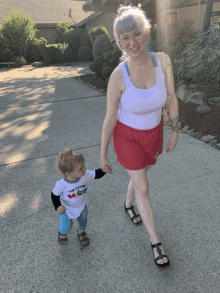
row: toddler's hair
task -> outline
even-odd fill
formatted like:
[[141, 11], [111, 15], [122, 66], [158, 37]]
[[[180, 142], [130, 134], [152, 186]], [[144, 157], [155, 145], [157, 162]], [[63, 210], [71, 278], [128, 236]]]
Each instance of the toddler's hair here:
[[85, 162], [83, 155], [80, 154], [76, 152], [74, 152], [70, 149], [66, 149], [61, 152], [60, 152], [59, 156], [57, 160], [57, 166], [60, 171], [62, 175], [64, 175], [68, 172], [72, 172], [76, 169], [78, 164], [84, 164], [84, 160]]

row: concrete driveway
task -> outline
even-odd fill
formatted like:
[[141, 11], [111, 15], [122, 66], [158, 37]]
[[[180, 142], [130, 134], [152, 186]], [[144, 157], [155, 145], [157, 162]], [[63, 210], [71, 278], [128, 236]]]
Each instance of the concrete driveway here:
[[131, 223], [123, 208], [129, 180], [126, 170], [117, 163], [112, 141], [109, 146], [108, 157], [114, 168], [114, 174], [106, 174], [102, 179], [89, 181], [88, 199], [87, 203], [89, 211], [87, 230], [91, 245], [82, 251], [76, 235], [77, 223], [74, 222], [72, 230], [69, 234], [67, 246], [61, 246], [57, 240], [59, 217], [52, 204], [50, 194], [56, 182], [60, 177], [55, 165], [56, 157], [61, 150], [68, 147], [84, 155], [86, 168], [92, 170], [100, 168], [100, 147], [102, 126], [106, 111], [106, 96], [72, 78], [71, 75], [77, 72], [84, 74], [89, 73], [88, 64], [65, 67], [29, 68], [0, 70], [0, 139], [0, 179], [1, 193], [0, 197], [1, 247], [0, 261], [1, 265], [0, 293], [72, 292], [77, 293], [91, 292], [100, 293], [161, 293], [216, 293], [220, 292], [219, 280], [220, 276], [220, 215], [219, 211], [220, 203], [220, 151], [186, 134], [180, 133], [177, 146], [173, 152], [167, 155], [165, 148], [172, 131], [169, 127], [164, 127], [164, 152], [148, 173], [151, 200], [153, 207], [157, 232], [171, 263], [170, 267], [160, 269], [155, 265], [147, 233], [143, 224], [137, 227]]

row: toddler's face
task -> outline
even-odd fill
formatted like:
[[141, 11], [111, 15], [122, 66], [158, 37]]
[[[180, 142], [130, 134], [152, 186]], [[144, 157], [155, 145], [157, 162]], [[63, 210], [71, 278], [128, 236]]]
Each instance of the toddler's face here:
[[72, 172], [68, 172], [66, 173], [66, 177], [68, 177], [67, 179], [71, 181], [74, 181], [84, 176], [86, 172], [86, 168], [84, 164], [78, 164], [76, 169]]

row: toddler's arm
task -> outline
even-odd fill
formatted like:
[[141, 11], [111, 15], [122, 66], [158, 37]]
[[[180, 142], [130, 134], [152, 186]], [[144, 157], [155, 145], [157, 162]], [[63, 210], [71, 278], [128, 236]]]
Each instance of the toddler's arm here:
[[53, 194], [53, 191], [51, 194], [51, 198], [54, 206], [56, 211], [58, 207], [61, 206], [60, 197], [61, 196], [57, 196]]
[[95, 178], [93, 179], [99, 179], [103, 177], [106, 173], [107, 172], [103, 172], [101, 168], [100, 169], [96, 169], [95, 172]]
[[59, 215], [61, 215], [66, 212], [66, 208], [62, 205], [61, 204], [60, 200], [60, 196], [57, 196], [53, 194], [53, 191], [51, 194], [51, 198], [56, 211], [57, 211]]

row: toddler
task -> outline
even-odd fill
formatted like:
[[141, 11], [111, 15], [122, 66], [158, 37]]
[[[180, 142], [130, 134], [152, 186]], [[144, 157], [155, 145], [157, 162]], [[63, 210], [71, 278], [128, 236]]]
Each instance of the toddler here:
[[54, 206], [59, 215], [59, 225], [58, 240], [60, 244], [65, 245], [67, 244], [67, 235], [70, 231], [73, 223], [73, 219], [77, 219], [78, 225], [77, 236], [80, 242], [82, 247], [89, 245], [89, 239], [86, 234], [85, 231], [87, 220], [88, 211], [86, 203], [87, 193], [87, 187], [86, 182], [91, 179], [100, 179], [106, 174], [101, 168], [96, 170], [86, 170], [84, 163], [84, 158], [81, 154], [74, 152], [70, 149], [66, 149], [61, 152], [58, 158], [57, 165], [63, 177], [61, 180], [57, 181], [52, 193], [51, 194], [51, 198]]

